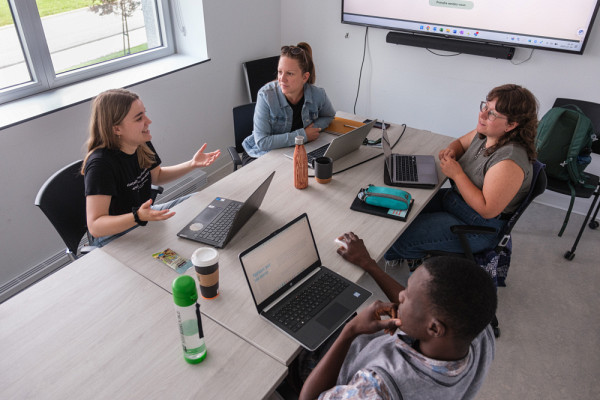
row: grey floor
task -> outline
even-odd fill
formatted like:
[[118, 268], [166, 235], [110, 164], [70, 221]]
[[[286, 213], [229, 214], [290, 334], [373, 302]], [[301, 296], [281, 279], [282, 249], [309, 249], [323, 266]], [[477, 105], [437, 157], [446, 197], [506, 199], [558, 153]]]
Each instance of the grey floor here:
[[[564, 216], [564, 211], [533, 202], [513, 230], [513, 254], [506, 287], [498, 288], [499, 306], [497, 314], [501, 329], [501, 336], [497, 341], [496, 355], [487, 379], [477, 397], [482, 400], [511, 399], [600, 399], [600, 383], [597, 375], [600, 370], [600, 264], [600, 228], [594, 231], [586, 227], [572, 262], [563, 258], [564, 252], [570, 249], [583, 221], [583, 216], [573, 214], [563, 237], [558, 238], [557, 233]], [[407, 279], [407, 268], [403, 266], [391, 272], [401, 283]], [[385, 299], [369, 276], [359, 282]]]

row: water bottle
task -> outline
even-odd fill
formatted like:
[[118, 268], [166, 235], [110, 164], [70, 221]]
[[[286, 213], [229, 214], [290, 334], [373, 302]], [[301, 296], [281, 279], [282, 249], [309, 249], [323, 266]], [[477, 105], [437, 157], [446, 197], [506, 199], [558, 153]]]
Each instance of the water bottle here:
[[308, 185], [308, 164], [306, 151], [303, 144], [304, 140], [304, 136], [295, 136], [295, 148], [293, 157], [294, 171], [294, 184], [295, 188], [300, 189], [305, 189]]
[[200, 310], [200, 306], [197, 302], [198, 296], [195, 280], [191, 276], [183, 275], [178, 277], [174, 280], [172, 285], [173, 295], [182, 344], [185, 361], [191, 364], [197, 364], [204, 360], [207, 353], [202, 326]]

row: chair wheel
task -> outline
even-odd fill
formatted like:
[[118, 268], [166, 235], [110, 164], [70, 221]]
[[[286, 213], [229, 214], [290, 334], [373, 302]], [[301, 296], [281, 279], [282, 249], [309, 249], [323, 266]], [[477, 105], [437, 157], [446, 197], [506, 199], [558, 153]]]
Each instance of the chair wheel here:
[[498, 327], [493, 327], [493, 331], [494, 335], [495, 338], [499, 338], [500, 336], [500, 328]]
[[597, 229], [600, 225], [597, 221], [594, 220], [589, 223], [589, 227], [592, 229]]
[[564, 258], [570, 261], [574, 260], [575, 254], [570, 251], [568, 251], [564, 254]]

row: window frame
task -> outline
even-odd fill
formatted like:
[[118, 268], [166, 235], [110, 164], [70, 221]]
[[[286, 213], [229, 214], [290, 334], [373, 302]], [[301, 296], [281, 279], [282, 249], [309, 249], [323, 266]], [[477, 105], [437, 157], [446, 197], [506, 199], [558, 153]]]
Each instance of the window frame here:
[[0, 105], [15, 100], [72, 84], [95, 78], [113, 72], [169, 56], [175, 54], [175, 44], [173, 32], [172, 16], [169, 7], [170, 2], [166, 0], [150, 0], [155, 4], [157, 13], [157, 23], [163, 45], [157, 48], [149, 50], [93, 65], [62, 73], [58, 77], [55, 73], [43, 28], [35, 0], [8, 0], [9, 6], [12, 12], [15, 28], [21, 43], [26, 65], [30, 72], [31, 80], [5, 88], [0, 88]]

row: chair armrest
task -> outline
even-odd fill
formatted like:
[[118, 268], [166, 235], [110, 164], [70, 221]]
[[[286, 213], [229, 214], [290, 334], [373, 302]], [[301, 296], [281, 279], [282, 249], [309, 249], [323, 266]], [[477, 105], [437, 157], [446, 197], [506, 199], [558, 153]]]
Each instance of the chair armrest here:
[[152, 185], [151, 186], [151, 198], [154, 204], [156, 199], [158, 195], [163, 193], [164, 189], [162, 186]]
[[232, 146], [228, 147], [228, 150], [232, 159], [234, 166], [234, 171], [237, 170], [237, 166], [241, 166], [242, 165], [242, 161], [237, 152], [236, 148]]
[[95, 246], [87, 245], [89, 246], [85, 246], [81, 247], [80, 252], [81, 255], [86, 254], [98, 248], [99, 247]]

